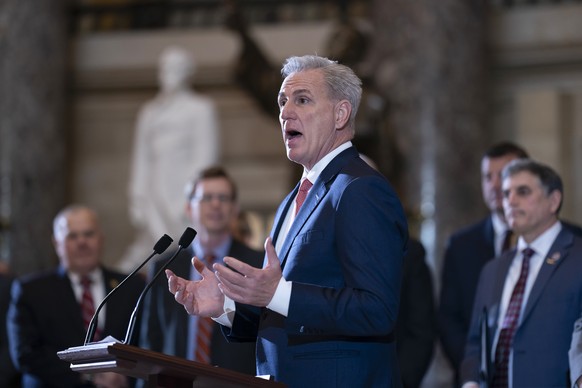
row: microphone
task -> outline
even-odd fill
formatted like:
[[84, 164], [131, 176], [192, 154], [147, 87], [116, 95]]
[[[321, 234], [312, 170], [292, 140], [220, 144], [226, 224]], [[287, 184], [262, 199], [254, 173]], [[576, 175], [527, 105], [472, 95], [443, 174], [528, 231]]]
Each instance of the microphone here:
[[173, 241], [171, 237], [166, 234], [164, 234], [153, 247], [153, 251], [148, 258], [144, 261], [134, 270], [121, 281], [115, 288], [110, 291], [100, 303], [93, 316], [88, 327], [84, 344], [85, 345], [92, 341], [98, 325], [98, 314], [107, 301], [128, 279], [133, 277], [141, 268], [157, 254], [161, 254], [170, 246]]
[[125, 338], [123, 342], [125, 344], [131, 344], [135, 327], [138, 311], [140, 310], [142, 303], [144, 297], [153, 285], [156, 280], [174, 260], [181, 251], [189, 246], [195, 237], [197, 233], [194, 229], [187, 227], [183, 233], [178, 243], [179, 247], [168, 261], [157, 271], [140, 295], [130, 318]]

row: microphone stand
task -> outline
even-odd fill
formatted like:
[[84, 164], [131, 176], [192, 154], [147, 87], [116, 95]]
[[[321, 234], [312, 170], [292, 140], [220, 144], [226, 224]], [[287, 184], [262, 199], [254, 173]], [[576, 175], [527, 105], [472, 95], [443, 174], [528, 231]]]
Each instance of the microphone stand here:
[[136, 324], [137, 314], [141, 307], [142, 303], [144, 297], [151, 288], [156, 280], [174, 260], [181, 251], [190, 245], [197, 233], [194, 229], [187, 227], [179, 241], [179, 247], [169, 260], [157, 271], [140, 295], [130, 318], [125, 338], [123, 343], [130, 345], [133, 338], [135, 326]]
[[106, 302], [118, 288], [122, 286], [128, 279], [132, 277], [147, 263], [157, 254], [163, 253], [170, 245], [174, 241], [171, 237], [166, 234], [164, 234], [157, 242], [154, 247], [153, 251], [145, 261], [124, 278], [122, 282], [109, 292], [101, 302], [95, 312], [89, 324], [84, 343], [86, 345], [91, 342], [95, 334], [97, 328], [98, 322], [98, 317], [99, 313]]

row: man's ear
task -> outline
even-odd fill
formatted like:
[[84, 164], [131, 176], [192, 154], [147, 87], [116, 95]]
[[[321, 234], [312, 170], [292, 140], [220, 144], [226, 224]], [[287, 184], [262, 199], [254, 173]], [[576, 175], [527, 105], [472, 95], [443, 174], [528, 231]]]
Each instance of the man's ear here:
[[346, 100], [341, 100], [336, 104], [335, 109], [335, 115], [336, 129], [341, 129], [345, 128], [349, 120], [352, 108], [350, 103]]
[[562, 195], [559, 190], [555, 190], [549, 195], [551, 202], [551, 209], [554, 214], [556, 214], [562, 200]]

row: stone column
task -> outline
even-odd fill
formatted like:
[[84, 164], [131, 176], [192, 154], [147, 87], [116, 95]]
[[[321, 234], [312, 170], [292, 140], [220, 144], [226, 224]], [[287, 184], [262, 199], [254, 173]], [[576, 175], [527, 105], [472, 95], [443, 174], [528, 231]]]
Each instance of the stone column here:
[[487, 67], [486, 42], [486, 8], [483, 0], [446, 0], [440, 1], [374, 0], [372, 16], [375, 29], [374, 37], [363, 71], [373, 77], [389, 108], [389, 132], [382, 136], [395, 138], [403, 159], [400, 168], [401, 182], [396, 182], [396, 186], [401, 188], [402, 199], [411, 215], [412, 234], [419, 234], [427, 250], [427, 259], [436, 272], [440, 271], [442, 248], [449, 234], [457, 228], [475, 220], [484, 213], [480, 191], [480, 157], [488, 142], [485, 120]]
[[[389, 0], [374, 0], [372, 16], [375, 27], [374, 39], [364, 71], [373, 77], [389, 108], [388, 131], [382, 137], [396, 140], [401, 162], [397, 185], [410, 216], [411, 234], [419, 237], [427, 251], [427, 262], [432, 267], [436, 289], [438, 294], [444, 244], [452, 232], [484, 215], [486, 210], [480, 192], [480, 157], [489, 141], [486, 123], [487, 94], [486, 87], [488, 66], [486, 45], [487, 25], [487, 12], [484, 0]], [[425, 378], [423, 387], [451, 387], [452, 374], [438, 347], [434, 361]]]
[[0, 220], [1, 224], [0, 253], [2, 262], [9, 263], [13, 272], [20, 274], [45, 268], [55, 264], [55, 255], [51, 243], [52, 219], [64, 202], [66, 189], [65, 142], [66, 138], [64, 109], [65, 95], [65, 73], [67, 41], [65, 3], [61, 1], [5, 0], [0, 3], [0, 131]]

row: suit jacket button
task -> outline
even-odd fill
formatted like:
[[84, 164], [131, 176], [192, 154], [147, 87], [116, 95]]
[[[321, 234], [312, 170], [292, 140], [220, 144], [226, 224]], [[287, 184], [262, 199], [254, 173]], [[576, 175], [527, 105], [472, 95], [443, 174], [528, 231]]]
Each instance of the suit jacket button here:
[[305, 331], [305, 327], [303, 326], [301, 326], [299, 330], [300, 333], [304, 333]]

